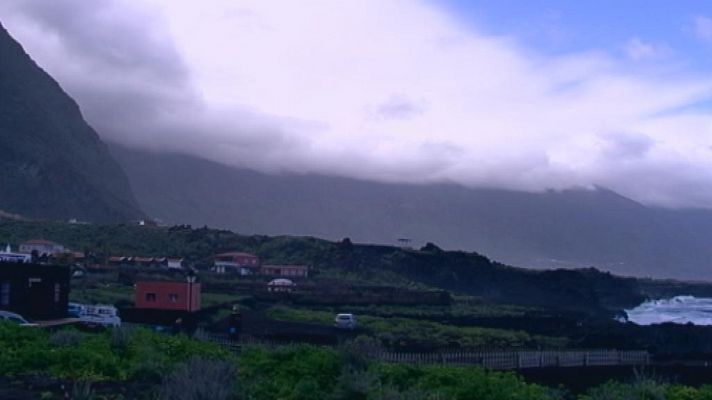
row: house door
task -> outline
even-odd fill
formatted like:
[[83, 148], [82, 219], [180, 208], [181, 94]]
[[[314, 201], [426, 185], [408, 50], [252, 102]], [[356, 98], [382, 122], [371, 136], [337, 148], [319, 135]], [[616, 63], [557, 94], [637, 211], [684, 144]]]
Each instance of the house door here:
[[25, 317], [37, 319], [41, 319], [46, 318], [52, 314], [53, 305], [49, 300], [48, 295], [51, 284], [42, 278], [36, 277], [30, 277], [28, 280], [28, 286], [26, 303]]

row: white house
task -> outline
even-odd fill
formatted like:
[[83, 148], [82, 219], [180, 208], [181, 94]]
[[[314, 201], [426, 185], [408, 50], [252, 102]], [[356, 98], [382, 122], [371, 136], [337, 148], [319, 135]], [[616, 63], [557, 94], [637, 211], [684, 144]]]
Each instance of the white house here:
[[31, 261], [31, 254], [13, 253], [10, 245], [8, 244], [5, 249], [5, 251], [0, 251], [0, 261], [3, 262], [28, 263], [32, 262]]
[[49, 256], [54, 254], [63, 253], [68, 250], [62, 245], [48, 240], [40, 239], [35, 239], [20, 244], [19, 249], [20, 253], [32, 254], [35, 250], [39, 256]]

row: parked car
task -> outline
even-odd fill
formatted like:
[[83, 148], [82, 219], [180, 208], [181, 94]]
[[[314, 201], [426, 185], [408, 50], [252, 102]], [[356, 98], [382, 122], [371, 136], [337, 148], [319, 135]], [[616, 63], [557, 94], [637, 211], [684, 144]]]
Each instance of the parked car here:
[[73, 317], [77, 318], [79, 317], [86, 312], [86, 306], [82, 304], [76, 303], [71, 303], [71, 301], [68, 305], [68, 314]]
[[335, 327], [339, 329], [348, 329], [352, 330], [356, 328], [357, 324], [356, 317], [352, 314], [348, 313], [344, 313], [340, 314], [337, 314], [335, 318]]
[[0, 310], [0, 320], [11, 322], [23, 326], [38, 326], [37, 324], [31, 323], [24, 318], [20, 315], [12, 312]]
[[86, 327], [93, 328], [113, 327], [117, 327], [121, 325], [121, 320], [115, 307], [110, 305], [93, 305], [89, 306], [85, 306], [85, 312], [79, 316], [80, 323]]

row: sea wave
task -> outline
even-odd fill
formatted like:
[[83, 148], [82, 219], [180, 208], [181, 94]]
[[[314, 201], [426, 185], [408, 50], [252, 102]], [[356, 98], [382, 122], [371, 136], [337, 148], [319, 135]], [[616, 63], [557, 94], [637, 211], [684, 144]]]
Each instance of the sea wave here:
[[669, 322], [683, 324], [692, 323], [696, 325], [712, 325], [712, 298], [699, 298], [692, 296], [677, 296], [669, 299], [649, 300], [632, 309], [625, 310], [628, 316], [628, 321], [641, 325], [649, 325]]

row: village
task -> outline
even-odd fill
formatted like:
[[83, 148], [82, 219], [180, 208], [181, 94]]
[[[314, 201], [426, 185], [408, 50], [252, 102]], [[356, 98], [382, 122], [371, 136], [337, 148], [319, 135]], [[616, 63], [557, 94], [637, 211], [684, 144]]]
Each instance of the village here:
[[[660, 354], [673, 351], [682, 354], [679, 342], [666, 341], [667, 349], [659, 345], [661, 336], [676, 334], [665, 327], [642, 330], [615, 321], [595, 308], [581, 309], [574, 301], [558, 302], [558, 289], [543, 297], [521, 296], [522, 288], [529, 291], [548, 287], [537, 275], [496, 264], [479, 255], [443, 251], [431, 242], [420, 248], [354, 244], [347, 238], [334, 243], [311, 238], [277, 238], [240, 236], [229, 232], [180, 226], [159, 228], [136, 226], [101, 227], [56, 225], [48, 238], [67, 237], [67, 244], [23, 231], [23, 225], [42, 233], [41, 225], [22, 223], [0, 253], [0, 318], [22, 329], [40, 331], [48, 338], [71, 336], [73, 332], [102, 341], [150, 331], [158, 347], [181, 340], [215, 345], [238, 356], [252, 349], [331, 349], [337, 352], [355, 351], [370, 362], [413, 365], [480, 366], [492, 370], [511, 370], [536, 381], [567, 379], [585, 369], [597, 368], [589, 384], [599, 384], [623, 367], [627, 372], [642, 366], [661, 365]], [[470, 263], [466, 270], [477, 273], [487, 299], [471, 295], [456, 285], [465, 272], [455, 268], [464, 261]], [[680, 326], [690, 332], [690, 339], [683, 346], [708, 346], [706, 331]], [[459, 274], [447, 290], [437, 267], [447, 265], [445, 278]], [[87, 232], [84, 242], [62, 232]], [[647, 343], [653, 343], [660, 353], [654, 357]], [[489, 290], [508, 291], [503, 299]], [[550, 278], [569, 273], [551, 271]]]
[[[487, 363], [492, 368], [518, 368], [534, 361], [521, 354], [512, 359], [512, 349], [562, 347], [564, 339], [545, 335], [553, 333], [544, 326], [532, 329], [541, 335], [527, 337], [513, 331], [466, 327], [478, 321], [491, 324], [492, 318], [481, 318], [467, 313], [478, 313], [481, 306], [469, 307], [444, 290], [358, 283], [347, 280], [323, 277], [309, 264], [268, 264], [256, 255], [242, 251], [219, 252], [213, 255], [211, 264], [198, 267], [172, 255], [153, 257], [133, 254], [107, 255], [103, 261], [46, 239], [34, 239], [17, 244], [16, 251], [8, 244], [0, 256], [0, 308], [6, 316], [15, 318], [24, 325], [50, 329], [71, 325], [86, 331], [139, 326], [170, 334], [180, 333], [233, 346], [243, 343], [307, 343], [331, 346], [358, 338], [370, 348], [423, 353], [425, 358], [455, 348], [463, 358], [462, 351], [488, 344], [490, 357], [475, 356], [457, 362]], [[646, 364], [649, 357], [646, 352], [585, 354], [586, 353], [552, 353], [551, 359], [535, 357], [537, 363], [574, 365], [619, 363]], [[433, 323], [444, 318], [452, 320], [452, 308], [465, 310], [460, 318], [471, 321], [461, 328]], [[441, 342], [437, 330], [450, 330], [448, 342]], [[383, 357], [398, 360], [398, 353], [379, 353]], [[434, 314], [425, 321], [415, 315], [425, 312]], [[510, 309], [503, 314], [508, 324], [512, 321]], [[382, 331], [384, 323], [395, 325]]]
[[49, 328], [71, 325], [84, 329], [99, 329], [129, 325], [140, 325], [163, 331], [221, 335], [234, 340], [244, 336], [254, 340], [281, 340], [333, 344], [359, 333], [357, 316], [350, 312], [333, 312], [332, 323], [313, 324], [271, 319], [264, 311], [276, 304], [293, 304], [345, 306], [400, 305], [450, 305], [450, 294], [441, 290], [417, 290], [386, 286], [360, 285], [344, 282], [310, 279], [315, 271], [307, 264], [266, 264], [256, 255], [239, 251], [222, 252], [214, 255], [212, 265], [199, 269], [186, 263], [183, 258], [170, 256], [110, 255], [101, 260], [47, 239], [32, 239], [13, 246], [8, 244], [0, 254], [0, 309], [7, 319], [16, 319], [25, 325]]

